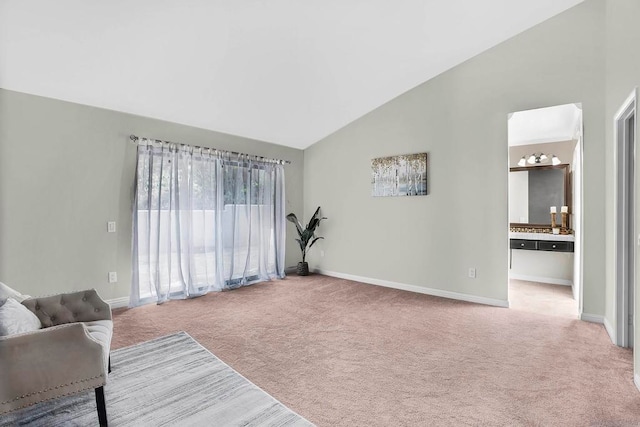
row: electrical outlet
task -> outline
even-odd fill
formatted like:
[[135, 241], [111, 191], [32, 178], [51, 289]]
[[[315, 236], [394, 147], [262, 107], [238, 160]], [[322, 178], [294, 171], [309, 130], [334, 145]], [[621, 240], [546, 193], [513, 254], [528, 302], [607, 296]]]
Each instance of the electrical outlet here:
[[117, 272], [109, 272], [108, 275], [108, 282], [111, 283], [116, 283], [117, 281]]
[[109, 221], [107, 224], [107, 231], [110, 233], [115, 233], [116, 231], [116, 222], [114, 221]]
[[469, 268], [468, 271], [468, 277], [471, 278], [476, 278], [476, 269], [474, 268]]

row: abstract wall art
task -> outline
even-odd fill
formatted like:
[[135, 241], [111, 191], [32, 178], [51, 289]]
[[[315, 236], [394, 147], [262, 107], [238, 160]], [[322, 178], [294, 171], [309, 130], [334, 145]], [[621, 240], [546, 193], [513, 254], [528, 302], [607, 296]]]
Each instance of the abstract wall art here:
[[387, 196], [404, 196], [427, 195], [427, 153], [419, 153], [417, 154], [401, 155], [388, 157], [376, 158], [371, 160], [372, 174], [372, 196], [376, 197]]

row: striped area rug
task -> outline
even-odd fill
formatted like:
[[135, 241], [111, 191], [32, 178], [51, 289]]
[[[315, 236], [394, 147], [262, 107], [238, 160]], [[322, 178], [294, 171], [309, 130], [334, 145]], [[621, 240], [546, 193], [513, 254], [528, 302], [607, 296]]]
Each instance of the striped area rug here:
[[[114, 351], [111, 356], [112, 370], [105, 392], [108, 420], [110, 426], [296, 426], [313, 426], [310, 422], [293, 412], [231, 368], [199, 344], [185, 332], [181, 332]], [[0, 420], [1, 426], [85, 426], [98, 425], [94, 391], [42, 403], [13, 413]]]

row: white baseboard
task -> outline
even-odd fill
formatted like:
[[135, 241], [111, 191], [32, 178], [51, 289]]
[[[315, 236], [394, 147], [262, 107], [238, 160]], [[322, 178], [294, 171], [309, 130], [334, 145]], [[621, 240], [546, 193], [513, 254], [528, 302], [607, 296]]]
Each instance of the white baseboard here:
[[614, 328], [612, 326], [606, 317], [605, 316], [603, 322], [606, 330], [613, 344], [616, 344], [616, 337]]
[[510, 279], [520, 280], [527, 281], [545, 283], [559, 285], [568, 286], [572, 286], [573, 282], [571, 280], [552, 278], [545, 277], [539, 276], [531, 276], [519, 274], [510, 273], [509, 276]]
[[430, 288], [371, 278], [341, 273], [320, 269], [315, 269], [314, 272], [324, 275], [339, 278], [375, 285], [408, 291], [435, 296], [481, 304], [508, 308], [509, 304], [508, 300], [501, 300], [466, 294]]
[[634, 374], [634, 384], [635, 384], [637, 389], [640, 391], [640, 375], [636, 374]]
[[121, 298], [110, 299], [105, 301], [110, 305], [112, 309], [128, 307], [129, 303], [129, 297], [119, 297]]
[[604, 316], [585, 313], [582, 313], [580, 317], [581, 320], [594, 323], [603, 324], [605, 320]]

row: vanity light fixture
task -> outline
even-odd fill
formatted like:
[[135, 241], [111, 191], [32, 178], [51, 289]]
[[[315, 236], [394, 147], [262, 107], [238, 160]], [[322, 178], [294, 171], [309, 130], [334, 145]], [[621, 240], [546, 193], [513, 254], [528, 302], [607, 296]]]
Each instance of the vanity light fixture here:
[[[546, 163], [549, 161], [549, 157], [543, 153], [534, 153], [528, 156], [523, 156], [518, 162], [518, 166], [522, 167], [526, 166], [527, 163], [531, 165], [536, 165]], [[551, 160], [553, 165], [557, 165], [562, 164], [560, 160], [556, 155], [551, 155]]]
[[543, 153], [538, 154], [536, 153], [532, 153], [534, 154], [530, 155], [527, 161], [530, 164], [538, 164], [545, 163], [548, 161], [548, 157]]

